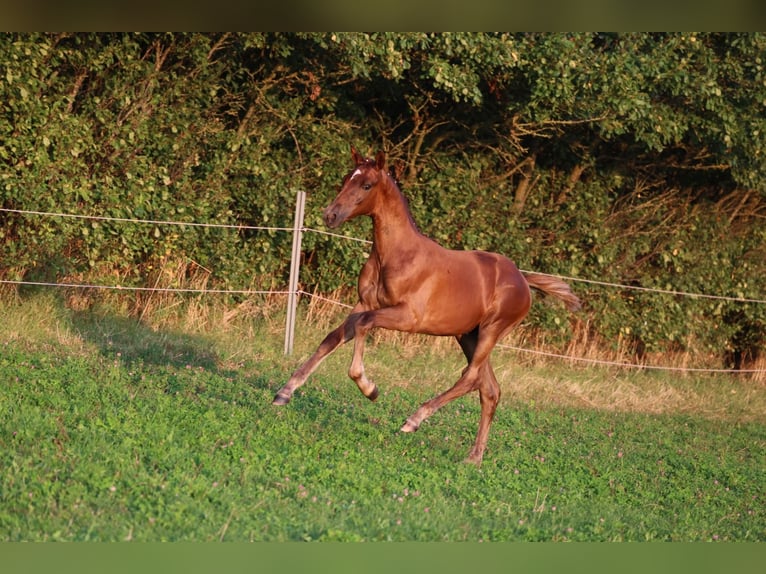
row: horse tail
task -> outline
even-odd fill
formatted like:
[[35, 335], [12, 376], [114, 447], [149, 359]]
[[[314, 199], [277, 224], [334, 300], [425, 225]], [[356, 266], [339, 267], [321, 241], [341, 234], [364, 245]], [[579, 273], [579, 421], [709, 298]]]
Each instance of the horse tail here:
[[523, 274], [530, 287], [546, 295], [550, 295], [563, 301], [567, 308], [573, 312], [578, 311], [581, 307], [581, 301], [572, 291], [569, 285], [562, 280], [552, 276], [536, 273], [530, 273], [524, 272]]

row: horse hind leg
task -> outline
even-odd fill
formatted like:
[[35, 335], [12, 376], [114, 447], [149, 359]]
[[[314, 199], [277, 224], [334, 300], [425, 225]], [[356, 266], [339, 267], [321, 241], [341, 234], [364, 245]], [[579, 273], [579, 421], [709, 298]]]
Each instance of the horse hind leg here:
[[424, 420], [431, 416], [434, 412], [449, 402], [474, 390], [476, 384], [473, 376], [469, 374], [478, 339], [478, 327], [472, 331], [456, 338], [466, 357], [468, 365], [463, 371], [460, 378], [451, 388], [421, 405], [416, 412], [409, 417], [401, 428], [400, 432], [413, 432], [417, 430]]
[[476, 374], [470, 366], [464, 370], [463, 374], [451, 388], [428, 401], [422, 404], [415, 413], [409, 416], [400, 430], [402, 432], [413, 432], [417, 430], [424, 421], [438, 410], [448, 403], [474, 390], [476, 386]]
[[453, 387], [433, 399], [422, 404], [418, 410], [408, 418], [401, 428], [401, 432], [413, 432], [417, 430], [424, 420], [449, 402], [478, 388], [480, 397], [481, 409], [481, 416], [475, 442], [464, 462], [473, 464], [477, 466], [481, 464], [488, 440], [489, 432], [500, 397], [500, 388], [490, 365], [487, 361], [477, 370], [469, 366], [464, 374]]
[[500, 387], [494, 374], [491, 364], [487, 361], [484, 366], [480, 380], [479, 391], [481, 407], [481, 416], [478, 430], [475, 442], [465, 461], [465, 462], [477, 465], [481, 464], [488, 440], [489, 432], [501, 394]]
[[497, 342], [515, 326], [526, 313], [510, 317], [496, 323], [493, 329], [482, 328], [473, 356], [470, 360], [472, 365], [476, 364], [480, 369], [479, 383], [477, 387], [479, 391], [481, 408], [481, 413], [479, 425], [475, 442], [465, 461], [477, 465], [481, 464], [488, 439], [490, 429], [499, 402], [501, 391], [490, 362], [490, 355]]
[[488, 438], [489, 432], [500, 397], [500, 388], [489, 361], [489, 355], [494, 347], [498, 337], [490, 331], [476, 329], [458, 340], [469, 363], [458, 382], [450, 389], [425, 403], [406, 421], [401, 430], [405, 432], [412, 432], [418, 429], [421, 423], [437, 410], [449, 402], [473, 390], [479, 390], [481, 406], [481, 416], [475, 442], [464, 462], [481, 465]]

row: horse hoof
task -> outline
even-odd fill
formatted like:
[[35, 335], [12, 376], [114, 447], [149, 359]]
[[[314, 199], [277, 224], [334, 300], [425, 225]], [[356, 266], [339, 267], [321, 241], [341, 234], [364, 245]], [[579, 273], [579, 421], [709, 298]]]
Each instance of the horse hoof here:
[[277, 406], [285, 405], [289, 403], [291, 399], [291, 397], [287, 395], [279, 393], [277, 393], [272, 402], [272, 405], [279, 405]]
[[471, 464], [477, 467], [480, 467], [482, 462], [483, 456], [483, 452], [478, 453], [473, 451], [471, 451], [467, 457], [462, 461], [467, 464]]
[[419, 427], [408, 419], [401, 428], [400, 431], [401, 432], [409, 433], [417, 431]]
[[374, 401], [378, 398], [379, 394], [379, 390], [377, 386], [374, 386], [373, 390], [372, 391], [367, 397], [370, 401]]

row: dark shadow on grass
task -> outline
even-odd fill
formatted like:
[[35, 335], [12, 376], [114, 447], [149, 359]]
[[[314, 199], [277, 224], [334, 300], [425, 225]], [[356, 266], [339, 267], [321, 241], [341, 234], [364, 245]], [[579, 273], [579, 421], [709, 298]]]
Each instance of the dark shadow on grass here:
[[218, 372], [218, 358], [210, 343], [202, 337], [177, 332], [157, 331], [135, 319], [84, 311], [72, 313], [72, 325], [83, 338], [95, 345], [104, 356], [121, 358], [123, 362], [182, 367], [190, 366]]
[[[246, 369], [242, 370], [222, 367], [220, 357], [216, 351], [214, 342], [203, 336], [176, 331], [155, 330], [137, 319], [110, 314], [104, 314], [91, 311], [75, 311], [71, 313], [71, 325], [83, 339], [95, 345], [103, 356], [120, 360], [126, 365], [137, 364], [146, 366], [201, 369], [225, 379], [236, 381], [238, 385], [245, 385], [255, 390], [275, 390], [279, 386], [272, 383], [266, 375], [251, 373]], [[233, 400], [234, 396], [230, 397], [220, 396], [220, 400]]]

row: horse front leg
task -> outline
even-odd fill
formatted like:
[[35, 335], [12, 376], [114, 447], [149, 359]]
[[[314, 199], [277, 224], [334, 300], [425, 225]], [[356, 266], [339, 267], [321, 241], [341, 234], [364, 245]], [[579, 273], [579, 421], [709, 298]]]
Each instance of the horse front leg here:
[[272, 403], [274, 405], [285, 405], [290, 401], [294, 392], [305, 383], [307, 379], [316, 369], [324, 359], [339, 347], [353, 338], [354, 334], [354, 318], [362, 305], [357, 305], [342, 324], [326, 336], [312, 356], [295, 371], [284, 386], [278, 391]]
[[379, 394], [377, 386], [366, 377], [363, 359], [366, 335], [369, 329], [365, 329], [360, 335], [358, 320], [354, 326], [354, 350], [351, 364], [349, 368], [348, 375], [356, 384], [363, 395], [372, 401], [376, 400]]
[[355, 382], [362, 393], [368, 398], [373, 401], [378, 397], [379, 391], [376, 385], [366, 377], [363, 359], [366, 337], [373, 328], [380, 327], [392, 330], [407, 331], [412, 331], [415, 326], [414, 317], [405, 306], [395, 306], [361, 313], [355, 316], [353, 328], [354, 334], [354, 349], [352, 361], [348, 373], [349, 377]]

